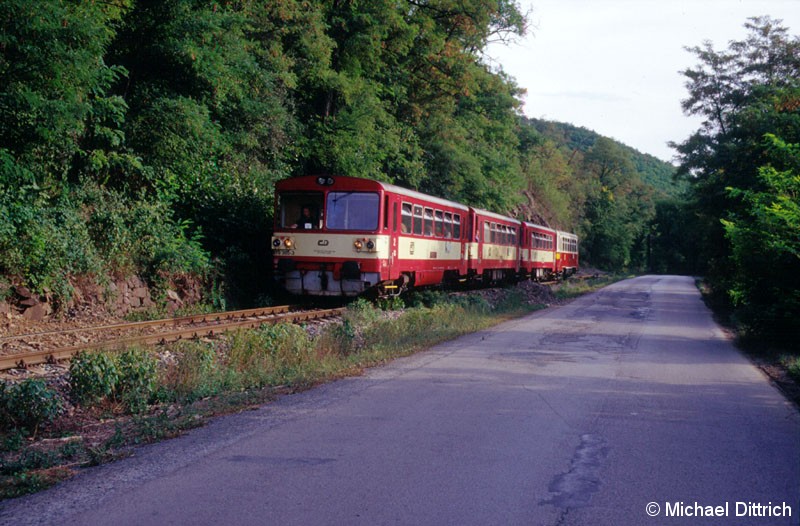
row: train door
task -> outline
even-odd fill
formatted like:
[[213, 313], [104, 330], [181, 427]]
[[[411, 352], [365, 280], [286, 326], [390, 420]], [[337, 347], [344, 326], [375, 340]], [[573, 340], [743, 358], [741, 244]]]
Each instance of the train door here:
[[482, 268], [483, 248], [485, 240], [483, 238], [483, 221], [476, 216], [475, 215], [473, 227], [473, 235], [470, 241], [471, 245], [474, 249], [473, 256], [473, 267], [477, 273], [480, 273]]
[[394, 195], [391, 201], [391, 224], [389, 260], [388, 263], [390, 272], [389, 275], [395, 279], [400, 276], [395, 276], [393, 271], [396, 267], [396, 263], [398, 255], [398, 237], [400, 229], [400, 206], [397, 199]]

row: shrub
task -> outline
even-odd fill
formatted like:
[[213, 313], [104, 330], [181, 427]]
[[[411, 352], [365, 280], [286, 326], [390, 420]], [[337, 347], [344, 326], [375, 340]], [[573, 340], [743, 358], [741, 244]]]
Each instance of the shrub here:
[[783, 355], [781, 359], [782, 364], [786, 367], [788, 373], [795, 381], [800, 382], [800, 356]]
[[432, 307], [439, 304], [451, 303], [451, 300], [448, 294], [441, 291], [433, 290], [423, 290], [419, 291], [416, 291], [409, 295], [408, 302], [411, 307]]
[[157, 361], [144, 349], [129, 349], [119, 354], [116, 360], [118, 372], [118, 379], [115, 389], [115, 396], [124, 403], [128, 410], [135, 413], [144, 411], [154, 394], [157, 383]]
[[489, 314], [492, 310], [492, 306], [485, 297], [477, 294], [466, 294], [468, 295], [451, 296], [451, 303], [454, 305], [459, 306], [471, 312], [478, 314]]
[[399, 296], [391, 296], [387, 297], [379, 298], [376, 304], [379, 309], [386, 311], [395, 311], [404, 309], [406, 305], [403, 299]]
[[70, 365], [70, 385], [72, 394], [76, 401], [83, 404], [90, 404], [98, 401], [113, 394], [119, 379], [119, 372], [114, 359], [109, 353], [93, 353], [81, 351], [72, 358]]
[[48, 423], [57, 417], [63, 409], [63, 403], [56, 391], [48, 387], [43, 379], [27, 379], [19, 383], [15, 384], [0, 383], [0, 406], [1, 426], [5, 428], [22, 428], [35, 434], [41, 424]]

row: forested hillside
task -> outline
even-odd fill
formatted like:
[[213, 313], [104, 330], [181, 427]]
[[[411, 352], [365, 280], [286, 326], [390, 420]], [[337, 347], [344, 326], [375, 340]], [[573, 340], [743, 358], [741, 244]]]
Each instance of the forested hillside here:
[[481, 60], [487, 42], [524, 33], [526, 21], [514, 0], [449, 0], [419, 1], [296, 0], [209, 2], [192, 0], [83, 2], [8, 0], [0, 3], [0, 261], [1, 289], [13, 282], [68, 299], [76, 276], [141, 275], [152, 283], [188, 272], [225, 286], [227, 296], [244, 304], [267, 291], [269, 260], [267, 250], [274, 181], [294, 175], [325, 172], [378, 179], [579, 232], [584, 259], [604, 268], [640, 267], [646, 264], [646, 241], [658, 196], [671, 193], [666, 175], [670, 169], [613, 141], [589, 134], [578, 144], [574, 128], [526, 121], [520, 115], [519, 86]]
[[[631, 159], [635, 171], [640, 174], [642, 181], [655, 189], [660, 197], [673, 197], [681, 195], [689, 187], [685, 181], [675, 181], [676, 167], [649, 154], [643, 153], [631, 147], [612, 139], [615, 146]], [[526, 119], [526, 122], [547, 138], [567, 148], [584, 154], [589, 151], [602, 136], [594, 131], [570, 124], [536, 119]]]
[[581, 252], [584, 262], [611, 270], [643, 270], [652, 266], [650, 246], [656, 210], [662, 202], [671, 200], [685, 191], [686, 184], [674, 181], [675, 168], [671, 165], [590, 130], [569, 124], [522, 118], [523, 174], [527, 187], [524, 193], [528, 202], [517, 210], [521, 217], [538, 217], [540, 221], [559, 228], [575, 230], [581, 238]]

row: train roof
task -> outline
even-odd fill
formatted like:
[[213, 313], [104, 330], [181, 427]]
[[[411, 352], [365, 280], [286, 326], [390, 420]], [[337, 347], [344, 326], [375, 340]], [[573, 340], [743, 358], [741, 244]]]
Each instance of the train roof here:
[[462, 210], [466, 212], [470, 209], [465, 205], [419, 192], [388, 183], [380, 183], [385, 190], [401, 195], [420, 200], [428, 201], [428, 202]]
[[522, 225], [522, 222], [516, 219], [506, 216], [474, 207], [471, 209], [477, 214], [489, 217], [514, 223], [518, 225]]
[[283, 189], [296, 190], [307, 189], [310, 183], [315, 183], [319, 178], [332, 179], [333, 183], [320, 184], [321, 189], [334, 184], [338, 181], [344, 181], [360, 190], [366, 191], [381, 188], [386, 191], [411, 198], [417, 200], [439, 205], [445, 207], [453, 208], [468, 212], [470, 208], [465, 205], [452, 201], [405, 188], [389, 183], [369, 179], [346, 176], [326, 175], [310, 175], [308, 176], [300, 176], [278, 181], [275, 186]]
[[531, 222], [523, 221], [524, 225], [529, 228], [534, 228], [544, 230], [555, 234], [556, 230], [550, 227], [532, 223]]

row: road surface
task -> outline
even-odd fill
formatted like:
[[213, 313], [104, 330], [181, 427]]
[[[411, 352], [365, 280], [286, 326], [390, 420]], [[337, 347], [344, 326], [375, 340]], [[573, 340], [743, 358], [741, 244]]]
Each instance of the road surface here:
[[439, 346], [429, 351], [368, 372], [365, 376], [336, 382], [242, 414], [221, 418], [178, 439], [140, 448], [133, 458], [91, 469], [47, 492], [0, 504], [0, 524], [126, 525], [130, 524], [377, 525], [637, 525], [708, 524], [753, 525], [798, 524], [800, 511], [800, 418], [797, 411], [731, 343], [712, 320], [690, 277], [646, 276], [621, 282], [571, 302]]

